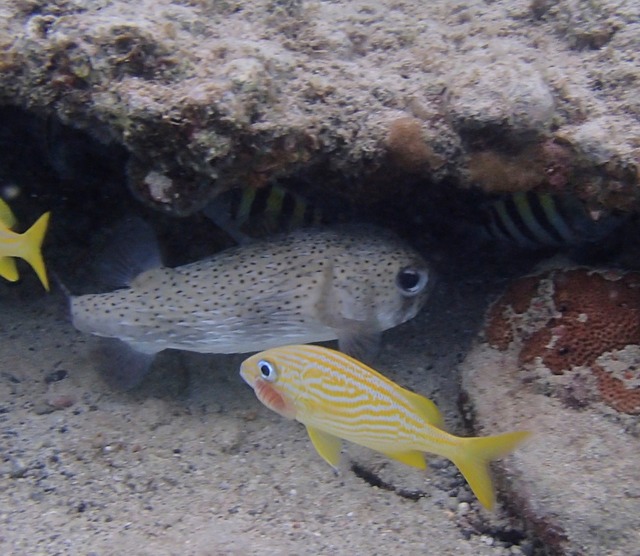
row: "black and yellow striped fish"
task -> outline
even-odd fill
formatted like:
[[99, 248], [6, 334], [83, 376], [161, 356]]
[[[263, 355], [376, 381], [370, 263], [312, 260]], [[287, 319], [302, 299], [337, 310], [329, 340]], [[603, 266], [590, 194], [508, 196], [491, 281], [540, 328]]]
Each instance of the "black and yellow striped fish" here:
[[298, 194], [276, 184], [258, 188], [233, 189], [222, 194], [206, 207], [204, 212], [215, 223], [226, 231], [239, 243], [245, 243], [251, 238], [257, 238], [301, 228], [319, 225], [335, 221], [330, 218], [317, 206]]
[[572, 246], [596, 242], [607, 236], [621, 223], [621, 219], [612, 215], [607, 215], [597, 220], [592, 218], [583, 204], [576, 197], [558, 196], [547, 193], [529, 192], [517, 192], [493, 201], [484, 207], [485, 227], [487, 234], [493, 239], [520, 247], [531, 249]]

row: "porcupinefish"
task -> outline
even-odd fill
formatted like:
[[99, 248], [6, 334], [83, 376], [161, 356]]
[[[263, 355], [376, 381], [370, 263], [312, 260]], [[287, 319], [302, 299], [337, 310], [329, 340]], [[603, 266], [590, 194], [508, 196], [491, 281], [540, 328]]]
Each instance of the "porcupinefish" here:
[[413, 318], [425, 302], [431, 281], [429, 267], [423, 258], [391, 233], [368, 226], [349, 226], [330, 229], [307, 229], [226, 250], [206, 259], [175, 268], [161, 267], [157, 246], [153, 249], [153, 233], [139, 221], [135, 221], [126, 248], [114, 246], [110, 273], [114, 279], [113, 285], [125, 288], [108, 293], [71, 297], [71, 313], [76, 329], [100, 336], [119, 339], [127, 349], [125, 362], [120, 361], [123, 375], [113, 381], [129, 388], [141, 379], [155, 354], [168, 348], [207, 353], [245, 353], [291, 343], [338, 340], [340, 349], [360, 357], [369, 357], [375, 352], [381, 332]]
[[342, 439], [370, 448], [408, 465], [422, 469], [427, 468], [423, 452], [430, 452], [450, 459], [462, 473], [482, 505], [490, 509], [495, 503], [494, 490], [487, 463], [510, 452], [531, 433], [524, 430], [485, 437], [463, 438], [447, 433], [442, 428], [442, 418], [435, 404], [428, 399], [403, 388], [352, 357], [330, 349], [313, 345], [291, 345], [273, 348], [251, 356], [241, 364], [240, 375], [254, 390], [259, 400], [269, 408], [287, 418], [297, 420], [306, 426], [310, 438], [319, 455], [334, 468], [339, 464]]
[[16, 219], [11, 210], [4, 200], [0, 199], [0, 276], [12, 282], [17, 281], [19, 277], [14, 257], [22, 258], [33, 268], [45, 289], [49, 291], [49, 283], [41, 252], [41, 248], [47, 229], [50, 216], [49, 212], [42, 215], [29, 230], [21, 234], [12, 231], [16, 224]]
[[598, 242], [610, 234], [622, 224], [622, 218], [612, 214], [604, 215], [597, 220], [591, 217], [586, 208], [577, 198], [566, 195], [555, 195], [533, 191], [527, 191], [505, 195], [485, 205], [483, 210], [486, 217], [485, 228], [489, 236], [506, 244], [510, 244], [527, 249], [539, 249], [547, 247], [569, 247]]

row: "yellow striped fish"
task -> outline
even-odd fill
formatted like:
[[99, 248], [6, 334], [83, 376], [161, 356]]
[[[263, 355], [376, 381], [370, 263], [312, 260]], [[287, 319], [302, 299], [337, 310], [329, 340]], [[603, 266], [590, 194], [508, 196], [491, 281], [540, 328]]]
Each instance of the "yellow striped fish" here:
[[50, 213], [43, 214], [33, 225], [30, 229], [21, 234], [12, 231], [16, 223], [16, 219], [8, 205], [0, 198], [0, 276], [12, 282], [17, 281], [19, 276], [14, 257], [23, 259], [31, 265], [46, 290], [49, 291], [49, 284], [41, 251], [41, 247], [48, 225]]
[[442, 418], [435, 404], [426, 398], [401, 387], [362, 363], [340, 352], [314, 345], [290, 345], [267, 350], [252, 356], [242, 363], [240, 375], [254, 390], [259, 400], [269, 408], [287, 418], [297, 420], [306, 426], [310, 439], [321, 457], [335, 468], [340, 461], [341, 438], [370, 448], [408, 465], [423, 469], [427, 468], [423, 452], [430, 452], [450, 459], [460, 470], [482, 505], [491, 509], [495, 502], [495, 494], [488, 468], [488, 462], [512, 451], [530, 432], [520, 431], [480, 438], [465, 438], [454, 436], [442, 430]]

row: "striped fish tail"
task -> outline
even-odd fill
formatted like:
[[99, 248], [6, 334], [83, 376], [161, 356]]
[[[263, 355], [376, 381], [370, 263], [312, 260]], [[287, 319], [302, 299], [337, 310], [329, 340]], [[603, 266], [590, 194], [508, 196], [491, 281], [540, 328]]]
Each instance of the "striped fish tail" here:
[[462, 438], [458, 449], [459, 453], [450, 458], [463, 475], [481, 504], [488, 509], [492, 509], [495, 503], [495, 493], [488, 465], [490, 461], [500, 458], [513, 450], [531, 434], [527, 431], [517, 431], [488, 437]]

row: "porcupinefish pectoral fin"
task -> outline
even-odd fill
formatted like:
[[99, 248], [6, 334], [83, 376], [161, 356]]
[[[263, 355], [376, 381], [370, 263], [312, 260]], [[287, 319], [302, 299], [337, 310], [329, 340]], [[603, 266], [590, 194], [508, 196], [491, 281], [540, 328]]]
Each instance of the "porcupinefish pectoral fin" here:
[[14, 282], [18, 280], [19, 276], [16, 265], [14, 257], [0, 257], [0, 276], [9, 281]]
[[156, 353], [147, 353], [137, 350], [132, 346], [123, 341], [116, 338], [101, 338], [101, 356], [105, 359], [100, 362], [99, 369], [105, 380], [111, 387], [121, 390], [129, 390], [139, 385], [148, 373]]
[[380, 452], [392, 459], [413, 467], [423, 470], [427, 468], [426, 460], [424, 454], [421, 452], [413, 450], [415, 451], [395, 452]]
[[372, 362], [378, 354], [381, 340], [381, 333], [378, 331], [356, 326], [351, 326], [338, 332], [338, 343], [340, 351], [354, 358], [363, 362]]
[[316, 307], [321, 321], [336, 331], [340, 351], [354, 358], [367, 363], [373, 362], [379, 350], [381, 337], [381, 332], [375, 325], [377, 320], [373, 310], [374, 304], [363, 301], [361, 309], [353, 301], [356, 296], [348, 288], [354, 289], [359, 285], [366, 290], [366, 283], [353, 279], [345, 282], [343, 278], [337, 279], [333, 263], [329, 263], [323, 271], [323, 284], [319, 302]]
[[134, 279], [145, 271], [163, 266], [161, 259], [160, 250], [153, 230], [149, 224], [139, 218], [135, 217], [125, 219], [116, 225], [112, 231], [113, 239], [98, 259], [96, 270], [102, 283], [106, 286], [114, 289], [130, 287]]
[[327, 433], [319, 429], [307, 425], [307, 431], [312, 443], [319, 455], [335, 469], [339, 464], [341, 452], [341, 439], [333, 435]]

